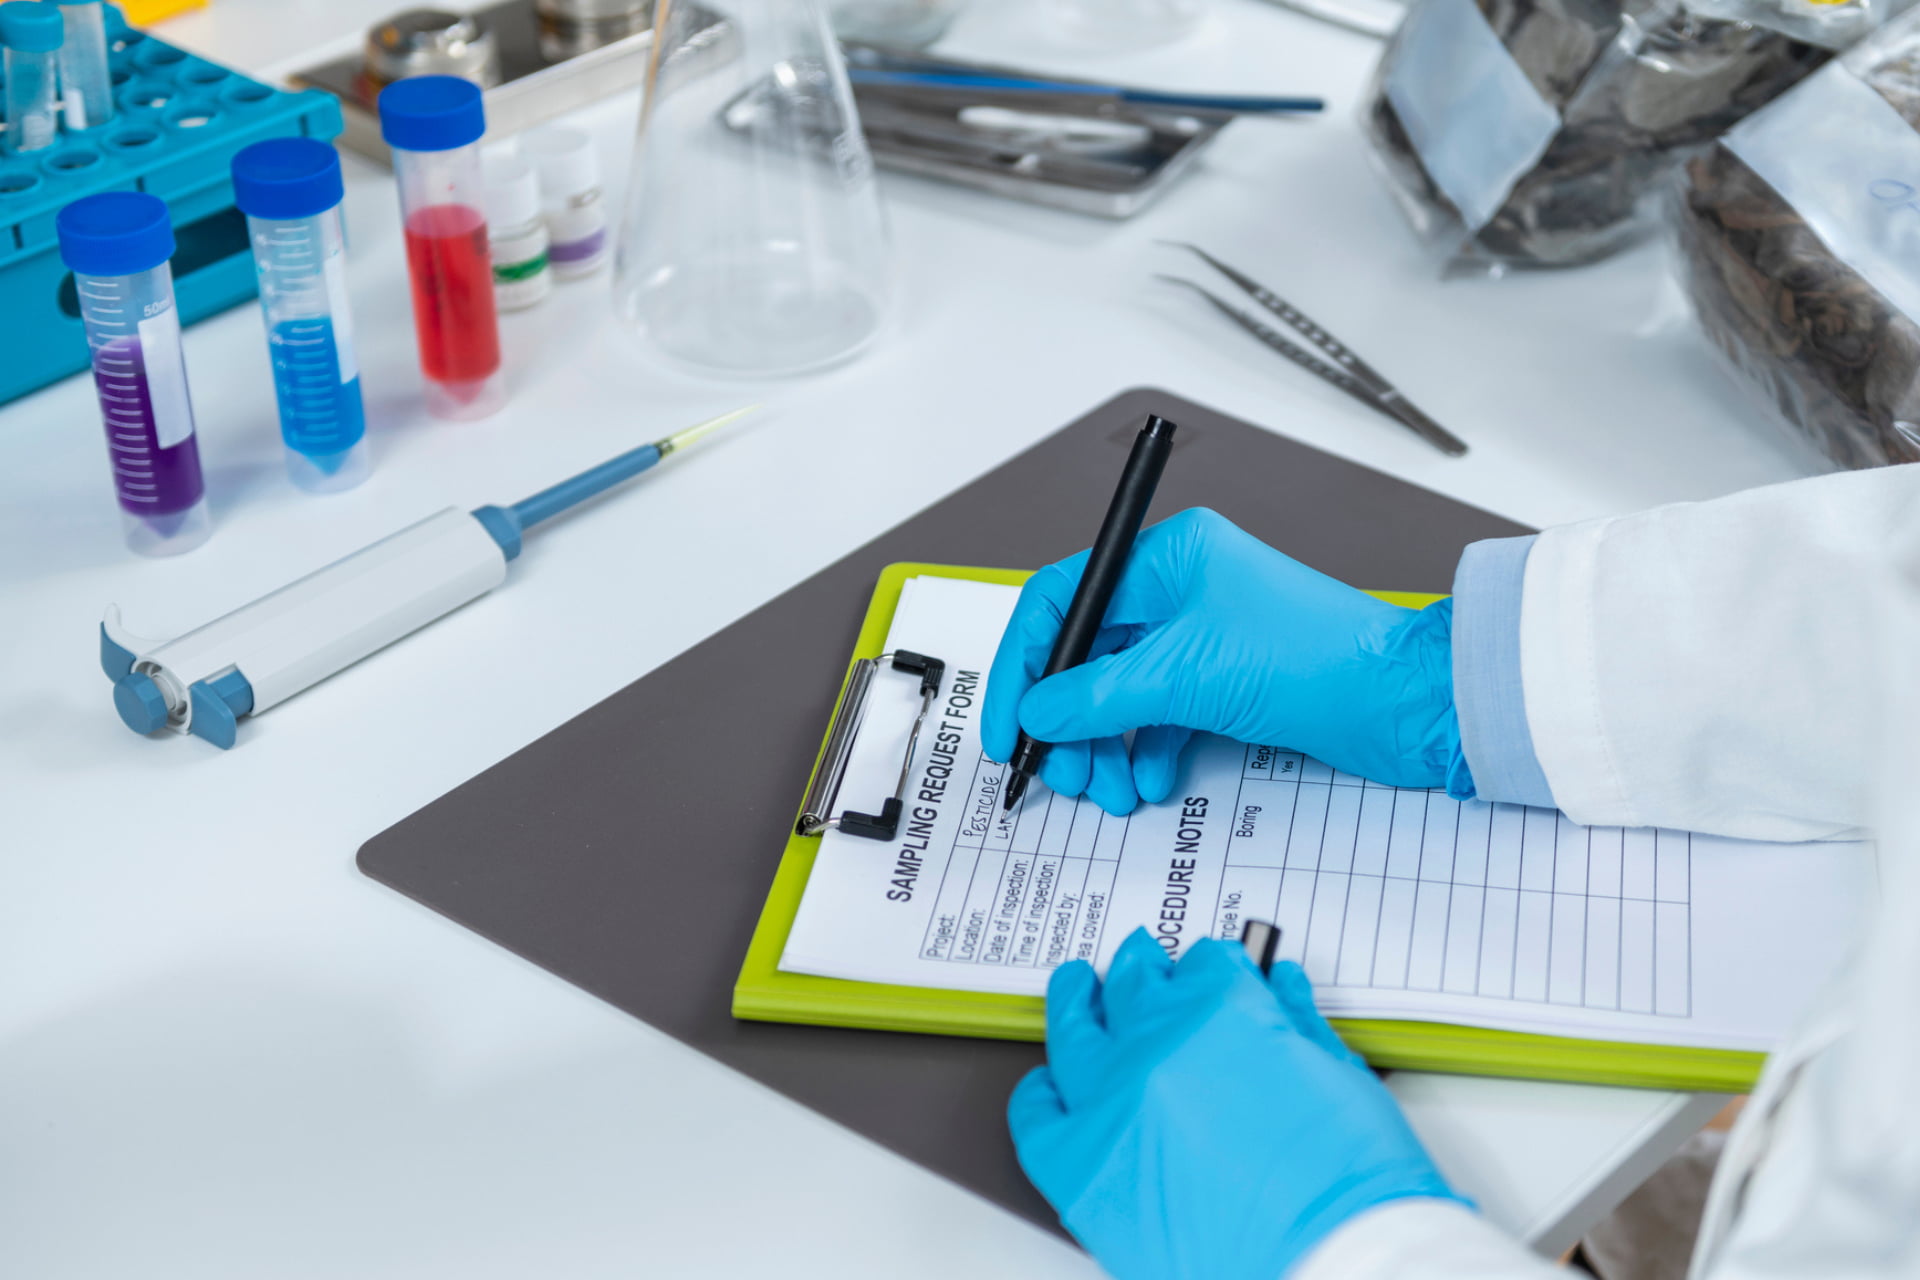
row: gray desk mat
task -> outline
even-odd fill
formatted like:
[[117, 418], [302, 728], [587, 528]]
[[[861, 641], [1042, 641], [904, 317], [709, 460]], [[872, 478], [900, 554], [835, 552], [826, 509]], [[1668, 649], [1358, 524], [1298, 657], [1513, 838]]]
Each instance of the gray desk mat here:
[[[1470, 541], [1529, 532], [1524, 527], [1153, 389], [1131, 390], [871, 542], [365, 843], [357, 860], [362, 871], [739, 1071], [1032, 1221], [1058, 1231], [1057, 1219], [1020, 1173], [1004, 1127], [1003, 1106], [1013, 1083], [1043, 1056], [1035, 1044], [734, 1021], [730, 992], [802, 795], [878, 573], [897, 560], [1033, 568], [1081, 549], [1096, 530], [1135, 432], [1149, 410], [1177, 422], [1181, 432], [1149, 519], [1205, 504], [1319, 570], [1364, 587], [1447, 592], [1460, 550]], [[659, 909], [662, 900], [699, 909]]]

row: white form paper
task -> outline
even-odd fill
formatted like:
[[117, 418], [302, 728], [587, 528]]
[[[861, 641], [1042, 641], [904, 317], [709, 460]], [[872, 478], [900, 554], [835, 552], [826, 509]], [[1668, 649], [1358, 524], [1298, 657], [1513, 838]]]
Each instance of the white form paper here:
[[[1304, 963], [1323, 1011], [1334, 1016], [1416, 1019], [1593, 1038], [1751, 1050], [1772, 1047], [1841, 963], [1872, 871], [1868, 847], [1846, 842], [1770, 845], [1659, 830], [1580, 827], [1553, 810], [1449, 799], [1443, 791], [1396, 789], [1344, 774], [1299, 753], [1204, 736], [1189, 747], [1174, 799], [1118, 819], [1035, 784], [1011, 814], [1001, 811], [1002, 769], [982, 756], [977, 726], [987, 670], [1018, 591], [991, 584], [923, 576], [907, 581], [888, 644], [945, 659], [946, 676], [911, 769], [905, 819], [892, 843], [826, 833], [780, 964], [787, 971], [875, 982], [1041, 995], [1055, 966], [1082, 958], [1102, 969], [1125, 935], [1143, 925], [1176, 957], [1204, 936], [1235, 939], [1248, 917], [1282, 926], [1281, 954]], [[838, 803], [871, 812], [892, 792], [919, 695], [917, 681], [880, 673]]]

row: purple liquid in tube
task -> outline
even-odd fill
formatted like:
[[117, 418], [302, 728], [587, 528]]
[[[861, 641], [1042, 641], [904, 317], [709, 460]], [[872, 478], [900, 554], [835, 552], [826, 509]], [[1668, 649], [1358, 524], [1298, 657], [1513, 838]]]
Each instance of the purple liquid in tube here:
[[[139, 339], [112, 340], [93, 352], [93, 366], [119, 504], [129, 513], [164, 527], [168, 518], [189, 511], [203, 496], [204, 484], [189, 409], [184, 422], [161, 422]], [[184, 406], [184, 386], [177, 394]]]

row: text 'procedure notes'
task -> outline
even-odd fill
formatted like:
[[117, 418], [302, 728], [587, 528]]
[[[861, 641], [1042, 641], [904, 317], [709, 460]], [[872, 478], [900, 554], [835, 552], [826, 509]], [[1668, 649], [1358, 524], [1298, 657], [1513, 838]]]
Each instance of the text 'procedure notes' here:
[[[1305, 965], [1323, 1009], [1334, 1015], [1430, 1020], [1568, 1035], [1735, 1048], [1771, 1045], [1840, 960], [1861, 884], [1865, 852], [1850, 844], [1766, 846], [1664, 831], [1582, 827], [1553, 810], [1452, 800], [1442, 792], [1393, 788], [1340, 772], [1295, 751], [1199, 736], [1188, 749], [1174, 798], [1118, 818], [1037, 785], [1013, 811], [1002, 811], [1003, 767], [983, 757], [978, 726], [987, 670], [1018, 593], [1011, 587], [927, 576], [906, 582], [888, 644], [945, 659], [946, 675], [911, 765], [903, 824], [893, 843], [826, 833], [780, 965], [787, 971], [901, 985], [1041, 995], [1053, 969], [1072, 959], [1103, 966], [1128, 932], [1143, 926], [1175, 957], [1205, 936], [1234, 940], [1249, 917], [1281, 925], [1282, 954]], [[906, 681], [875, 689], [842, 788], [843, 803], [871, 805], [892, 792], [920, 697]]]

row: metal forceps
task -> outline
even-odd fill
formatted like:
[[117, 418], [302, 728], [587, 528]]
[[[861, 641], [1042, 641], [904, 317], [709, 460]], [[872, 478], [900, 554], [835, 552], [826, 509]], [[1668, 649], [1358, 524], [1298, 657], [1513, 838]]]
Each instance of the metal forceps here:
[[1463, 456], [1469, 447], [1410, 402], [1398, 389], [1340, 341], [1277, 294], [1193, 244], [1176, 241], [1159, 242], [1190, 251], [1234, 283], [1263, 308], [1310, 342], [1319, 354], [1311, 352], [1199, 284], [1179, 276], [1157, 272], [1157, 277], [1193, 290], [1223, 314], [1278, 353], [1402, 425], [1448, 456]]

